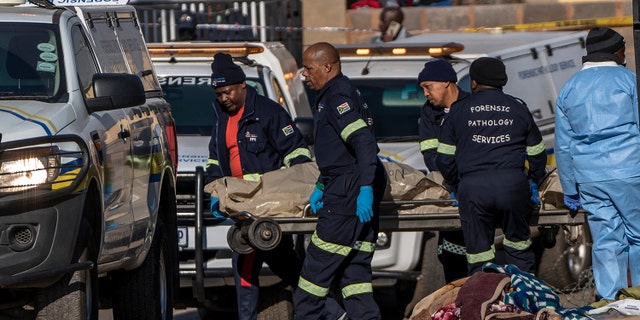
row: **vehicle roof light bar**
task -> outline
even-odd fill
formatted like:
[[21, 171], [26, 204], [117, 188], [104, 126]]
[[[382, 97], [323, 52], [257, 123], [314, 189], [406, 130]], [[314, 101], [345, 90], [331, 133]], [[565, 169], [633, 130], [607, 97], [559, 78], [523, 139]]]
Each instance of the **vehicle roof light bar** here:
[[250, 54], [255, 54], [263, 52], [264, 48], [260, 45], [256, 45], [243, 43], [236, 44], [212, 43], [171, 43], [165, 44], [155, 43], [151, 43], [147, 45], [151, 57], [205, 57], [210, 58], [217, 53], [222, 52], [226, 53], [234, 57], [246, 57]]
[[337, 45], [336, 47], [341, 57], [354, 57], [359, 56], [363, 57], [368, 56], [407, 56], [424, 55], [439, 56], [448, 55], [463, 51], [465, 45], [453, 42], [448, 43], [420, 44], [384, 44], [364, 45], [360, 44], [350, 45]]

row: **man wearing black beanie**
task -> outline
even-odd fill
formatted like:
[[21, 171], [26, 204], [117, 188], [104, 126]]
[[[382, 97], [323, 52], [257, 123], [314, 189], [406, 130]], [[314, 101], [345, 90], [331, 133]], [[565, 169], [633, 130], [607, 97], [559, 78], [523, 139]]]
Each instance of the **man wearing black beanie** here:
[[[435, 161], [447, 184], [457, 186], [456, 197], [458, 201], [461, 224], [467, 251], [466, 256], [470, 275], [481, 270], [483, 263], [495, 261], [494, 237], [496, 224], [502, 228], [504, 235], [503, 246], [507, 264], [514, 264], [524, 272], [534, 272], [535, 263], [528, 220], [532, 202], [538, 205], [537, 186], [545, 176], [546, 149], [542, 136], [529, 111], [522, 101], [502, 92], [502, 87], [508, 82], [504, 64], [499, 59], [486, 57], [475, 60], [470, 67], [472, 95], [453, 106], [442, 127]], [[528, 177], [525, 173], [525, 159], [529, 164]], [[533, 182], [530, 187], [529, 179]]]
[[[420, 150], [423, 155], [425, 164], [429, 171], [438, 171], [435, 161], [440, 129], [445, 117], [454, 103], [467, 97], [470, 94], [462, 90], [457, 85], [457, 75], [451, 64], [443, 59], [427, 61], [418, 76], [418, 83], [427, 99], [421, 110], [419, 126]], [[438, 236], [438, 257], [443, 266], [444, 276], [447, 283], [467, 276], [467, 272], [464, 239], [461, 231], [439, 231]], [[455, 186], [449, 186], [452, 199], [455, 199]]]
[[640, 263], [629, 263], [640, 256], [640, 211], [640, 140], [637, 85], [635, 73], [625, 67], [625, 42], [622, 36], [610, 28], [594, 28], [589, 31], [586, 41], [586, 54], [583, 58], [583, 67], [564, 84], [556, 99], [555, 138], [554, 148], [558, 172], [564, 195], [564, 204], [573, 211], [582, 208], [587, 212], [588, 222], [593, 239], [592, 254], [593, 273], [598, 297], [615, 301], [619, 289], [640, 285]]
[[[253, 181], [259, 180], [263, 173], [311, 161], [311, 154], [300, 132], [283, 107], [274, 101], [258, 94], [256, 90], [245, 82], [246, 77], [240, 66], [235, 64], [229, 54], [218, 53], [213, 58], [211, 79], [217, 98], [213, 103], [216, 120], [209, 145], [209, 157], [206, 167], [207, 173], [206, 184], [225, 176], [230, 176]], [[292, 236], [283, 235], [282, 240], [276, 248], [267, 252], [255, 250], [247, 254], [233, 252], [232, 259], [238, 305], [238, 318], [242, 320], [257, 320], [259, 289], [259, 276], [263, 261], [267, 263], [272, 271], [290, 286], [296, 287], [301, 266], [301, 262], [294, 251]], [[210, 210], [216, 219], [225, 219], [227, 215], [220, 211], [218, 198], [211, 196]]]

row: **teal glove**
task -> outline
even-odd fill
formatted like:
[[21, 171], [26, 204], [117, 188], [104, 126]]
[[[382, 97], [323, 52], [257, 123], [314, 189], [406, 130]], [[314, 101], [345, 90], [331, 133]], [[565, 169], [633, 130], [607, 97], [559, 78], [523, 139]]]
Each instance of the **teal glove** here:
[[540, 205], [539, 196], [539, 192], [537, 183], [532, 182], [531, 185], [531, 191], [532, 193], [531, 198], [531, 202], [536, 205]]
[[309, 201], [312, 213], [317, 215], [318, 210], [323, 207], [322, 196], [323, 198], [323, 191], [321, 190], [316, 186], [310, 196]]
[[373, 202], [373, 190], [371, 186], [361, 186], [359, 194], [357, 198], [357, 208], [356, 213], [361, 223], [365, 223], [370, 221], [373, 216], [373, 212], [372, 208]]
[[210, 199], [210, 210], [213, 216], [217, 219], [226, 219], [226, 217], [220, 212], [219, 205], [219, 200], [217, 197], [211, 196]]
[[577, 211], [581, 206], [580, 200], [579, 199], [579, 195], [564, 195], [564, 202], [565, 206], [569, 208], [570, 210]]
[[451, 205], [454, 207], [458, 207], [459, 204], [455, 197], [455, 193], [456, 192], [452, 191], [450, 193], [450, 199], [452, 200], [456, 200], [454, 201], [453, 201]]

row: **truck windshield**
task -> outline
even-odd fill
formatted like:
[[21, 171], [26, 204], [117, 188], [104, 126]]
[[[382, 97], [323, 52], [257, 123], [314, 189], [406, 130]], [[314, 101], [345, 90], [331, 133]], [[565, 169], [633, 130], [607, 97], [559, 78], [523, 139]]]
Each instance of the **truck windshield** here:
[[58, 33], [55, 25], [43, 24], [11, 23], [0, 23], [0, 99], [34, 99], [51, 100], [63, 92], [64, 78], [62, 73], [64, 69]]
[[[176, 131], [178, 135], [191, 135], [210, 136], [215, 118], [212, 103], [216, 98], [213, 88], [207, 83], [196, 83], [188, 81], [168, 81], [168, 79], [160, 77], [160, 81], [165, 98], [170, 104], [172, 108], [172, 114], [176, 123]], [[264, 85], [257, 80], [247, 78], [246, 84], [252, 87], [261, 95], [266, 95]], [[172, 76], [172, 80], [176, 78]]]

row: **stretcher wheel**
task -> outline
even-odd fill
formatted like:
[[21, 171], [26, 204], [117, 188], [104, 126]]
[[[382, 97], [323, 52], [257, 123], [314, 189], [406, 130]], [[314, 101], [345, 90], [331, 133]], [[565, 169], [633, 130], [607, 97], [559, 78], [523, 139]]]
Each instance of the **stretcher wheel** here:
[[276, 221], [271, 218], [259, 218], [250, 225], [248, 234], [249, 242], [256, 248], [263, 251], [273, 250], [280, 242], [282, 238], [282, 231]]
[[247, 254], [252, 253], [254, 249], [249, 244], [246, 238], [242, 234], [241, 228], [235, 224], [229, 228], [227, 235], [227, 241], [231, 249], [236, 252], [240, 254]]

